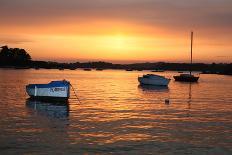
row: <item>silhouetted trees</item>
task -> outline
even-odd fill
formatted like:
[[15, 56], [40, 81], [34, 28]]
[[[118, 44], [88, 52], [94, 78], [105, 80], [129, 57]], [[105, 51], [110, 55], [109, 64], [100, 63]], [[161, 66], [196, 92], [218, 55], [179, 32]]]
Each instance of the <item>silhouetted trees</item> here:
[[24, 49], [16, 48], [8, 48], [7, 46], [3, 46], [1, 47], [0, 56], [0, 65], [3, 66], [24, 66], [29, 65], [30, 61], [31, 61], [31, 57]]
[[24, 67], [38, 68], [55, 69], [62, 69], [90, 68], [113, 69], [121, 69], [144, 70], [164, 70], [183, 71], [187, 71], [191, 68], [192, 71], [202, 71], [203, 73], [222, 74], [232, 75], [232, 63], [226, 64], [220, 63], [218, 64], [214, 63], [210, 64], [198, 63], [191, 64], [187, 63], [170, 63], [160, 62], [150, 63], [148, 62], [144, 63], [122, 64], [114, 64], [106, 62], [99, 61], [97, 62], [88, 62], [80, 63], [82, 62], [70, 63], [62, 63], [46, 61], [33, 61], [32, 62], [31, 57], [24, 49], [16, 48], [8, 48], [7, 46], [4, 46], [0, 47], [0, 67], [14, 66], [19, 68]]
[[228, 64], [227, 63], [226, 67], [225, 67], [223, 72], [222, 73], [222, 74], [231, 75], [232, 75], [232, 63]]

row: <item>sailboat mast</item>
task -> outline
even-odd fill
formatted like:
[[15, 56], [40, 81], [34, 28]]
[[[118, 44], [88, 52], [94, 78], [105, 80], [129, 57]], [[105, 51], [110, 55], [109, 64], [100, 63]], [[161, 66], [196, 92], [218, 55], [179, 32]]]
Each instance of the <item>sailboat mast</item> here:
[[191, 76], [192, 70], [192, 56], [193, 42], [193, 32], [191, 32], [191, 61], [190, 74]]

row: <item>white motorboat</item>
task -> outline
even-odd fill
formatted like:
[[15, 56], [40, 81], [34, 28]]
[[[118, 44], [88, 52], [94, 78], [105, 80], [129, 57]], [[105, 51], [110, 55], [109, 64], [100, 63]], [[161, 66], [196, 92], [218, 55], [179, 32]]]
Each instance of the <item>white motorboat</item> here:
[[31, 98], [41, 99], [50, 100], [68, 100], [68, 99], [70, 95], [70, 82], [65, 80], [61, 80], [63, 81], [51, 81], [50, 83], [46, 84], [30, 84], [26, 86], [26, 91]]
[[139, 81], [141, 85], [149, 85], [164, 86], [168, 86], [168, 85], [170, 81], [171, 80], [163, 76], [152, 74], [147, 74], [145, 75], [141, 76], [143, 77], [138, 77], [138, 81]]

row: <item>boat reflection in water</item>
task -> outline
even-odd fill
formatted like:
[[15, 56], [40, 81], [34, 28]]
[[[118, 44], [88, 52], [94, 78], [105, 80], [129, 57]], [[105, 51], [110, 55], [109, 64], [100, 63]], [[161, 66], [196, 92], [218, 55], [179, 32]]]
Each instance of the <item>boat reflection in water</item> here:
[[157, 92], [168, 92], [169, 90], [170, 89], [166, 86], [162, 86], [148, 85], [140, 85], [142, 84], [138, 85], [138, 88], [144, 91]]
[[37, 114], [43, 115], [54, 118], [65, 118], [69, 116], [69, 104], [66, 103], [68, 102], [60, 102], [42, 101], [29, 98], [29, 99], [26, 100], [26, 105], [27, 107], [32, 109], [37, 112], [39, 113]]

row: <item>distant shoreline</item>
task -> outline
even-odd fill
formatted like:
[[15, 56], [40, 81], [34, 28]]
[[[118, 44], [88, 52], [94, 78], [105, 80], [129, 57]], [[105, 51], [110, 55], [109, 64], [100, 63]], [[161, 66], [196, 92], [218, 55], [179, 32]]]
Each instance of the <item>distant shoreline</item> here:
[[82, 68], [89, 71], [91, 67], [91, 69], [101, 70], [106, 69], [123, 69], [129, 71], [137, 70], [139, 71], [146, 70], [150, 70], [154, 72], [169, 70], [172, 71], [199, 71], [203, 73], [218, 74], [232, 75], [232, 63], [214, 63], [210, 64], [202, 63], [192, 63], [194, 64], [186, 63], [177, 63], [155, 62], [136, 63], [126, 64], [115, 64], [107, 62], [100, 61], [90, 62], [83, 62], [67, 63], [63, 63], [47, 61], [38, 61], [32, 60], [31, 56], [26, 50], [19, 48], [8, 48], [8, 46], [2, 46], [0, 52], [0, 68], [26, 69], [33, 68], [38, 69], [42, 68], [47, 69], [61, 69], [59, 70], [67, 69], [74, 70], [78, 68]]
[[232, 75], [232, 63], [217, 63], [219, 64], [214, 63], [210, 64], [200, 63], [193, 63], [192, 65], [188, 63], [174, 63], [156, 62], [152, 63], [148, 62], [144, 63], [120, 64], [115, 64], [107, 62], [100, 61], [94, 62], [87, 62], [79, 63], [81, 62], [71, 63], [64, 63], [45, 61], [35, 61], [31, 60], [26, 63], [18, 65], [6, 65], [2, 64], [1, 63], [0, 68], [27, 69], [33, 68], [36, 69], [61, 69], [59, 70], [67, 69], [74, 70], [79, 68], [82, 69], [88, 69], [86, 68], [93, 69], [101, 70], [108, 69], [121, 69], [129, 71], [137, 70], [138, 71], [146, 70], [150, 70], [154, 72], [167, 71], [165, 70], [174, 71], [190, 71], [188, 70], [203, 72], [201, 73], [208, 74], [215, 74]]

